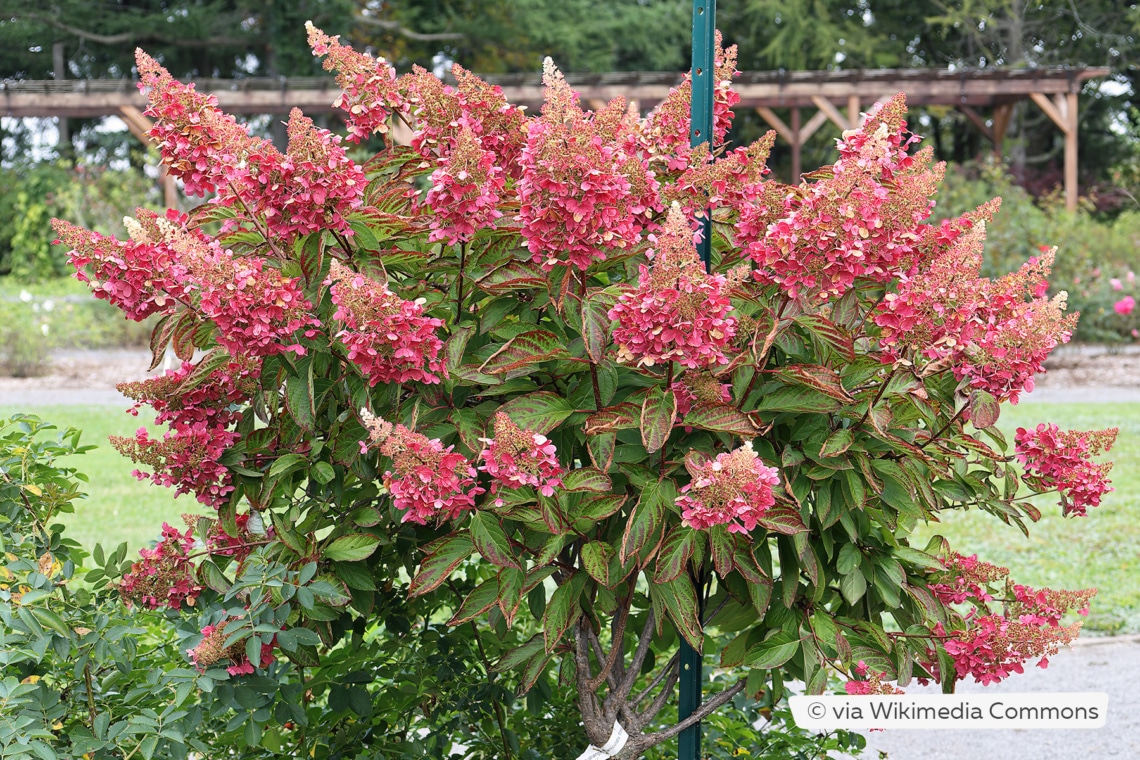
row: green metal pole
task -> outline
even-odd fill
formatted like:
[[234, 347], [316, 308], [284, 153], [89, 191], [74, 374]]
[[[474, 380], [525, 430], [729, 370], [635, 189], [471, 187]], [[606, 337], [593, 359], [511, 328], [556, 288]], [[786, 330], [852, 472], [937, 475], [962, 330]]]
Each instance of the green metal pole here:
[[[694, 147], [707, 142], [712, 148], [713, 118], [713, 101], [715, 77], [715, 0], [693, 0], [690, 145]], [[678, 706], [679, 719], [683, 720], [699, 708], [702, 697], [703, 669], [702, 656], [682, 638], [680, 645], [679, 701]], [[701, 726], [699, 722], [679, 733], [678, 760], [699, 760], [701, 751]], [[711, 264], [711, 214], [707, 212], [703, 221], [704, 229], [698, 252], [708, 272]]]

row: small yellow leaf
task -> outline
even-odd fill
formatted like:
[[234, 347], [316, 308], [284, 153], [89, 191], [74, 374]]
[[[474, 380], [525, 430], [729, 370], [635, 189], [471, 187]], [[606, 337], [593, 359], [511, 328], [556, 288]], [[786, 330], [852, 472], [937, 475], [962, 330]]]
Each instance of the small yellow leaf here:
[[34, 484], [23, 484], [22, 488], [27, 491], [38, 497], [42, 496], [42, 491], [39, 487]]
[[37, 675], [29, 675], [20, 682], [26, 684], [36, 684], [41, 680], [41, 676]]

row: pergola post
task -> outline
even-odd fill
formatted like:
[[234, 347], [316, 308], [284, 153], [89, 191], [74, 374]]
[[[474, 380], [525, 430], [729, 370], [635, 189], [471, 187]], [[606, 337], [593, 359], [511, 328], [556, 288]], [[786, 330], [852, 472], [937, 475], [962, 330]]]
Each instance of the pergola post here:
[[[154, 125], [140, 110], [130, 105], [124, 105], [119, 108], [120, 116], [127, 126], [130, 133], [146, 145], [148, 141], [148, 133]], [[174, 177], [170, 175], [164, 163], [160, 161], [158, 167], [159, 181], [163, 188], [164, 196], [164, 204], [169, 208], [177, 208], [179, 199]]]
[[1064, 149], [1064, 184], [1066, 208], [1071, 211], [1076, 210], [1079, 196], [1077, 165], [1078, 142], [1078, 107], [1077, 94], [1073, 92], [1065, 93], [1057, 93], [1052, 102], [1044, 93], [1032, 92], [1028, 95], [1054, 123], [1062, 132], [1065, 138]]
[[791, 184], [798, 184], [802, 171], [802, 145], [800, 137], [801, 123], [801, 113], [798, 107], [791, 108], [791, 134], [792, 138], [791, 171]]
[[1003, 148], [1004, 138], [1007, 131], [1012, 116], [1014, 105], [1013, 103], [1000, 103], [994, 107], [992, 132], [993, 138], [993, 150], [996, 159], [1000, 161], [1004, 156]]

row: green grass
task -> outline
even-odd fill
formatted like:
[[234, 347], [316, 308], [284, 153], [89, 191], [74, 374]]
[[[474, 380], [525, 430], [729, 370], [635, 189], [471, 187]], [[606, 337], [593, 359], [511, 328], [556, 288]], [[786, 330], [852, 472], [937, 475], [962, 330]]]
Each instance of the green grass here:
[[[1140, 632], [1140, 410], [1140, 404], [1029, 404], [1004, 408], [1000, 424], [1011, 440], [1014, 429], [1048, 420], [1066, 429], [1091, 429], [1118, 426], [1121, 434], [1110, 456], [1116, 463], [1112, 476], [1116, 490], [1085, 518], [1061, 518], [1059, 505], [1049, 496], [1034, 501], [1044, 514], [1040, 522], [1030, 526], [1030, 537], [984, 512], [947, 513], [943, 522], [923, 528], [921, 541], [938, 532], [947, 537], [954, 549], [1009, 567], [1018, 583], [1059, 588], [1099, 588], [1085, 630], [1100, 633]], [[151, 416], [130, 417], [118, 407], [45, 407], [21, 410], [0, 406], [0, 417], [27, 410], [60, 426], [77, 426], [84, 431], [84, 441], [99, 446], [73, 463], [89, 476], [88, 496], [66, 520], [71, 535], [90, 548], [97, 542], [112, 546], [126, 540], [133, 552], [157, 537], [163, 520], [175, 524], [181, 513], [205, 511], [190, 496], [172, 500], [170, 490], [137, 481], [130, 473], [135, 468], [106, 443], [108, 434], [131, 435], [139, 425], [153, 422]]]
[[131, 473], [136, 467], [111, 447], [107, 440], [109, 435], [131, 436], [140, 425], [153, 426], [153, 415], [141, 410], [138, 418], [125, 413], [128, 403], [121, 406], [51, 406], [18, 408], [0, 405], [0, 418], [7, 418], [16, 413], [34, 414], [62, 429], [73, 425], [84, 432], [80, 443], [97, 445], [94, 450], [65, 462], [88, 476], [89, 482], [83, 488], [88, 497], [76, 503], [76, 513], [63, 516], [62, 521], [67, 527], [67, 535], [78, 540], [88, 551], [98, 542], [111, 550], [124, 540], [128, 543], [131, 555], [158, 537], [164, 520], [181, 529], [180, 514], [184, 512], [202, 513], [205, 509], [189, 495], [173, 500], [173, 491], [137, 480]]
[[923, 539], [940, 532], [956, 550], [1010, 568], [1012, 577], [1018, 582], [1034, 586], [1074, 589], [1094, 587], [1099, 589], [1084, 630], [1101, 634], [1140, 632], [1140, 470], [1140, 404], [1027, 404], [1003, 408], [999, 424], [1012, 444], [1012, 433], [1018, 427], [1029, 427], [1041, 422], [1052, 422], [1064, 429], [1099, 429], [1118, 426], [1120, 430], [1116, 445], [1106, 458], [1116, 462], [1111, 476], [1116, 491], [1106, 496], [1085, 518], [1061, 518], [1061, 509], [1053, 494], [1032, 501], [1044, 513], [1040, 522], [1030, 525], [1028, 538], [1015, 526], [1007, 526], [991, 515], [976, 510], [946, 514], [942, 525], [932, 525], [920, 531]]

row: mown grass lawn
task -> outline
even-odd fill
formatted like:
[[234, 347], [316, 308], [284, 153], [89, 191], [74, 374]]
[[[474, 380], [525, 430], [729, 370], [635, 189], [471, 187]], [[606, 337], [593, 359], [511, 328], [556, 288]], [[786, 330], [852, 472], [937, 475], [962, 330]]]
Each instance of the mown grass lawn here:
[[180, 514], [184, 512], [204, 513], [204, 508], [190, 496], [173, 499], [173, 492], [146, 482], [140, 482], [131, 474], [135, 467], [111, 447], [107, 440], [109, 435], [133, 436], [135, 430], [143, 424], [153, 428], [153, 415], [141, 410], [138, 418], [125, 413], [129, 401], [119, 406], [52, 406], [18, 408], [0, 405], [0, 418], [6, 419], [17, 413], [34, 414], [62, 429], [72, 425], [84, 431], [80, 443], [96, 445], [95, 449], [65, 463], [88, 475], [89, 483], [83, 488], [88, 497], [76, 503], [76, 513], [62, 517], [68, 534], [90, 550], [98, 542], [111, 549], [126, 540], [132, 555], [158, 537], [164, 520], [181, 529]]
[[[1029, 537], [983, 512], [948, 513], [943, 523], [923, 527], [920, 545], [935, 532], [946, 536], [956, 549], [1011, 568], [1014, 579], [1029, 585], [1071, 589], [1093, 587], [1100, 589], [1085, 630], [1102, 634], [1140, 631], [1140, 404], [1105, 404], [1027, 404], [1004, 408], [1000, 424], [1011, 441], [1015, 428], [1052, 420], [1063, 428], [1091, 429], [1118, 426], [1121, 434], [1111, 456], [1116, 463], [1112, 476], [1116, 490], [1084, 519], [1061, 518], [1059, 506], [1047, 496], [1036, 501], [1044, 516], [1031, 530]], [[125, 539], [133, 552], [157, 537], [163, 520], [175, 524], [183, 512], [203, 513], [203, 508], [189, 497], [172, 500], [170, 491], [137, 480], [130, 474], [134, 467], [107, 444], [108, 434], [129, 435], [140, 425], [154, 420], [143, 413], [138, 419], [125, 414], [122, 407], [44, 407], [20, 410], [0, 405], [0, 416], [6, 417], [18, 411], [32, 412], [62, 427], [69, 425], [83, 429], [85, 442], [98, 445], [95, 450], [76, 459], [75, 465], [90, 476], [89, 495], [66, 520], [71, 535], [90, 548], [98, 541], [113, 547]]]

